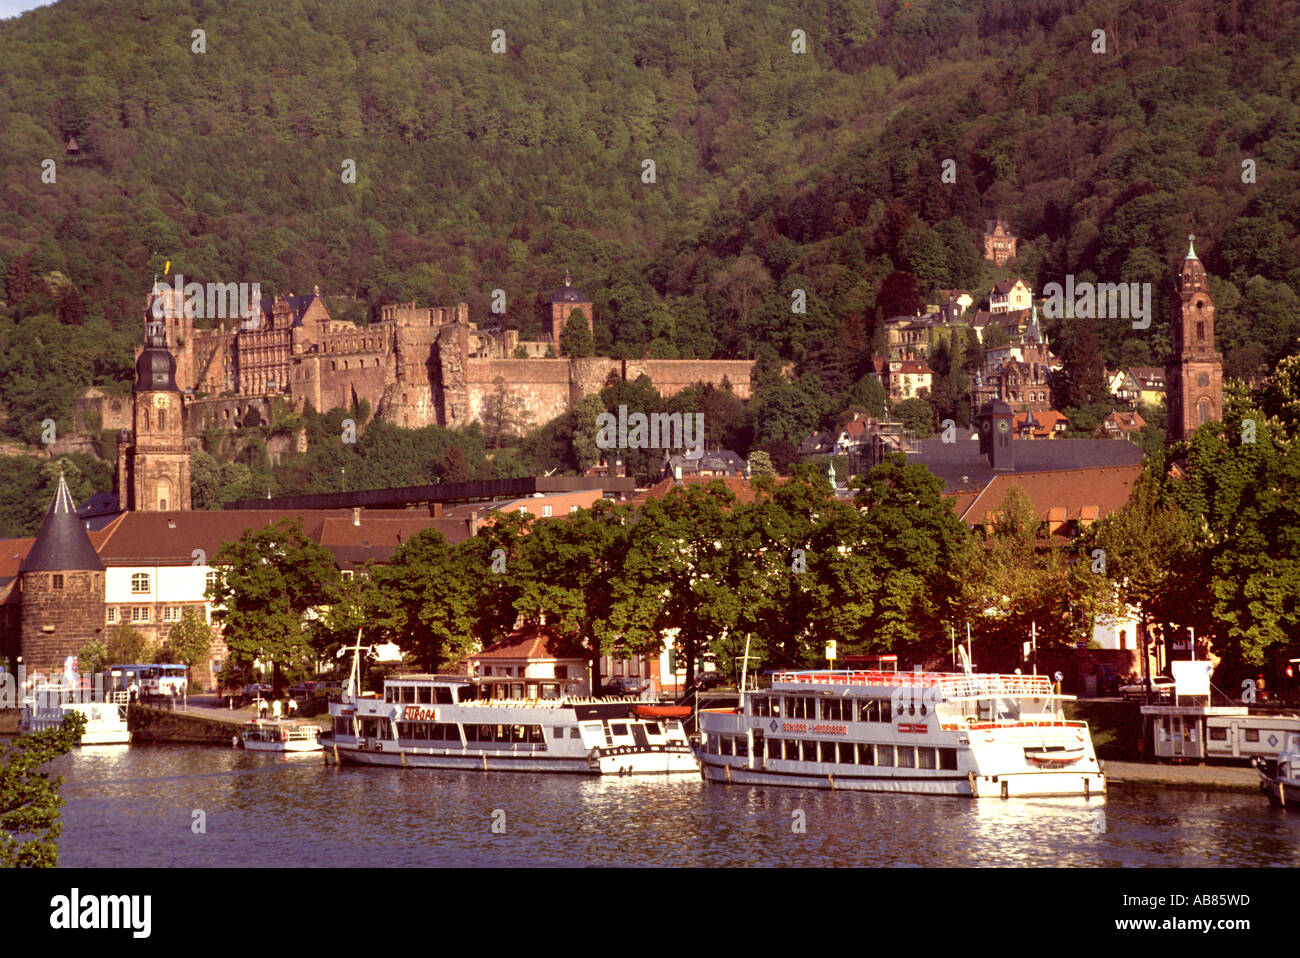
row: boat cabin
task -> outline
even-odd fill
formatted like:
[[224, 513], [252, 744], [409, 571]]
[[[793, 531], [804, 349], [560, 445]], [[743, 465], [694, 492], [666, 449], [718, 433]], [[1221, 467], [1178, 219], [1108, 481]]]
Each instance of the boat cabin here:
[[479, 699], [553, 699], [590, 696], [589, 664], [584, 657], [572, 653], [559, 633], [545, 626], [525, 626], [466, 659], [470, 677], [476, 680], [479, 688]]

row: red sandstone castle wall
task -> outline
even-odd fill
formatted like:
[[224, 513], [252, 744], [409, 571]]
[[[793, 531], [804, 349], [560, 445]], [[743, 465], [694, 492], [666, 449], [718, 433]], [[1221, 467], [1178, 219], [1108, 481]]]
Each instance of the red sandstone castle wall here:
[[634, 380], [643, 372], [648, 375], [661, 395], [668, 397], [694, 384], [711, 383], [720, 387], [724, 377], [729, 380], [735, 395], [742, 399], [750, 399], [750, 378], [753, 362], [748, 360], [626, 360], [625, 365], [625, 375], [628, 380]]

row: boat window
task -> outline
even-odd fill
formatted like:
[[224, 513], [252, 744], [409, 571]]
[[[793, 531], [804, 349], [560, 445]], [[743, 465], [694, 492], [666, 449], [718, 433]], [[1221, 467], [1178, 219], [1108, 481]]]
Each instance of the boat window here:
[[417, 704], [432, 704], [432, 688], [428, 686], [417, 687]]
[[772, 717], [781, 717], [784, 713], [788, 718], [788, 712], [783, 712], [782, 703], [782, 697], [772, 694], [769, 698], [770, 713]]
[[818, 761], [818, 743], [815, 741], [806, 740], [802, 742], [802, 760], [806, 762], [814, 762]]
[[841, 701], [837, 699], [825, 699], [822, 703], [822, 718], [829, 720], [839, 720], [841, 717]]
[[463, 728], [465, 739], [468, 743], [476, 743], [478, 739], [479, 726], [475, 724], [465, 724]]
[[819, 742], [820, 761], [826, 763], [835, 763], [837, 760], [837, 745], [833, 742]]
[[924, 769], [932, 769], [936, 768], [935, 749], [927, 747], [918, 747], [917, 752], [917, 767]]
[[838, 745], [839, 762], [843, 764], [855, 764], [856, 750], [854, 743], [848, 742], [840, 742]]
[[859, 743], [858, 748], [858, 763], [864, 765], [875, 765], [874, 754], [874, 746], [869, 743]]
[[509, 697], [515, 699], [520, 699], [524, 698], [524, 683], [514, 683], [510, 685], [510, 693]]
[[747, 757], [749, 753], [747, 736], [737, 736], [735, 740], [735, 755], [739, 757]]
[[1210, 727], [1208, 731], [1209, 739], [1213, 741], [1227, 741], [1227, 729], [1219, 727]]
[[858, 700], [859, 710], [859, 720], [866, 722], [879, 722], [879, 705], [877, 701], [873, 699], [862, 699]]
[[955, 748], [938, 748], [939, 768], [945, 770], [957, 770], [957, 756]]
[[353, 735], [352, 720], [349, 716], [349, 718], [335, 718], [334, 723], [334, 734], [341, 736], [349, 736]]
[[800, 757], [800, 744], [798, 740], [790, 739], [786, 739], [784, 747], [784, 760], [798, 761]]
[[878, 745], [876, 748], [876, 764], [883, 767], [889, 767], [894, 766], [894, 745]]
[[786, 717], [793, 718], [804, 718], [803, 701], [800, 697], [787, 696], [785, 699], [785, 705]]
[[558, 683], [541, 683], [541, 699], [546, 700], [554, 700], [560, 697], [559, 687]]
[[384, 701], [391, 703], [396, 701], [395, 694], [395, 689], [391, 686], [385, 686], [384, 693]]
[[453, 704], [452, 688], [446, 686], [437, 686], [432, 689], [435, 704]]
[[879, 704], [880, 716], [879, 721], [886, 723], [890, 723], [894, 720], [891, 713], [892, 705], [889, 700], [880, 700]]
[[911, 746], [897, 746], [897, 763], [899, 767], [911, 768], [916, 767], [915, 747]]
[[1245, 729], [1245, 741], [1250, 742], [1260, 742], [1260, 733], [1258, 729]]
[[770, 713], [770, 708], [768, 702], [768, 696], [756, 696], [751, 699], [751, 714], [758, 717], [767, 717]]
[[658, 722], [645, 722], [645, 729], [648, 734], [657, 736], [663, 734]]
[[627, 736], [629, 733], [628, 723], [614, 723], [610, 726], [612, 735], [617, 736]]

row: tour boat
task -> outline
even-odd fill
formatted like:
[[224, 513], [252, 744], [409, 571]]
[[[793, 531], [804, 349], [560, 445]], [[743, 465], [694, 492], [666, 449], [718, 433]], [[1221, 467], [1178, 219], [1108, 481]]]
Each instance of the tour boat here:
[[1060, 704], [1074, 697], [1057, 694], [1046, 676], [880, 671], [792, 671], [775, 674], [771, 689], [745, 693], [738, 708], [701, 709], [699, 756], [706, 781], [976, 797], [1100, 795], [1105, 792], [1105, 779], [1094, 752], [1086, 722], [1065, 721]]
[[316, 724], [273, 720], [255, 720], [246, 726], [240, 736], [245, 749], [249, 751], [278, 752], [319, 752], [323, 748], [319, 740], [321, 729]]
[[1300, 809], [1300, 734], [1289, 733], [1287, 742], [1275, 761], [1260, 757], [1253, 758], [1253, 763], [1261, 778], [1261, 789], [1267, 792], [1272, 804], [1293, 810]]
[[324, 741], [327, 762], [429, 768], [623, 775], [650, 773], [698, 773], [698, 764], [678, 718], [642, 717], [636, 711], [644, 704], [629, 698], [612, 699], [565, 695], [562, 682], [541, 682], [537, 698], [522, 698], [527, 685], [518, 680], [428, 675], [406, 675], [386, 678], [382, 698], [366, 698], [351, 691], [329, 706], [333, 726]]
[[63, 686], [48, 686], [36, 689], [25, 704], [19, 727], [20, 732], [26, 734], [60, 727], [66, 714], [75, 711], [85, 716], [86, 725], [80, 745], [103, 745], [130, 744], [130, 734], [127, 722], [127, 692], [106, 693], [101, 701], [86, 701], [90, 696], [87, 690]]

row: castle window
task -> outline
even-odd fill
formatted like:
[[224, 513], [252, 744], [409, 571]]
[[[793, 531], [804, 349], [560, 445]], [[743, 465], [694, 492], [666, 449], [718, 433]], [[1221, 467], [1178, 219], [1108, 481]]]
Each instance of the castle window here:
[[64, 587], [64, 575], [62, 574], [56, 573], [51, 576], [52, 581], [51, 585], [54, 590], [62, 590]]
[[148, 593], [150, 590], [150, 578], [148, 574], [144, 573], [137, 573], [132, 575], [131, 581], [132, 585], [132, 592], [135, 594]]
[[165, 429], [165, 411], [159, 410], [157, 417], [157, 427], [160, 431]]
[[1203, 341], [1205, 337], [1204, 322], [1202, 321], [1197, 321], [1197, 337], [1198, 341]]
[[141, 622], [150, 622], [150, 609], [147, 607], [132, 607], [131, 612], [131, 619], [132, 623]]
[[117, 622], [117, 611], [116, 607], [109, 607], [107, 610], [107, 623], [112, 624]]

